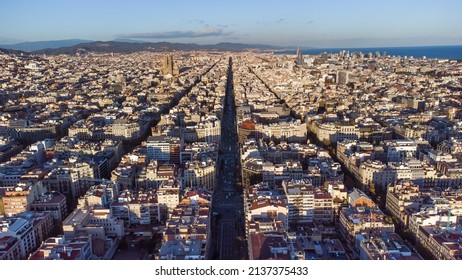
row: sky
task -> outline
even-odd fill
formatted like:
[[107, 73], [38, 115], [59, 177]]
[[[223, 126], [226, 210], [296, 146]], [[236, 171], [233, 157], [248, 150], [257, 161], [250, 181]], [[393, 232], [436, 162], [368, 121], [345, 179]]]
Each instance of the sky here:
[[81, 0], [77, 1], [57, 0], [0, 0], [0, 44], [8, 44], [20, 42], [72, 39], [103, 40], [127, 39], [157, 42], [162, 41], [207, 44], [222, 42], [255, 43], [282, 46], [321, 47], [376, 47], [442, 45], [462, 45], [462, 0], [368, 0], [278, 0], [231, 0], [227, 1], [211, 0]]

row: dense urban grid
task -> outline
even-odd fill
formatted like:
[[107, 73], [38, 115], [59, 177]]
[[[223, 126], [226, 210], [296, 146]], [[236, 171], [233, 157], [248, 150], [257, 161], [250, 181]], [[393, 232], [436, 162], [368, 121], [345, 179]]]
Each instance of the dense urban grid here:
[[462, 61], [392, 56], [380, 52], [368, 54], [344, 51], [317, 55], [291, 55], [249, 51], [238, 52], [192, 51], [117, 53], [78, 52], [72, 55], [0, 54], [0, 260], [28, 259], [36, 260], [141, 259], [163, 260], [232, 259], [300, 259], [309, 260], [326, 259], [461, 260], [462, 253]]

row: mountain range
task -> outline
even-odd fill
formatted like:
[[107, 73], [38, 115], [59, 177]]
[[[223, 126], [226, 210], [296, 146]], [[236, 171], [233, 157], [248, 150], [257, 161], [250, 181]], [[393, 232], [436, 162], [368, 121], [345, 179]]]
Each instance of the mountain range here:
[[72, 39], [68, 40], [47, 41], [31, 42], [27, 42], [9, 45], [0, 45], [2, 49], [29, 52], [36, 54], [50, 54], [54, 55], [61, 54], [75, 54], [78, 52], [104, 52], [127, 53], [142, 51], [153, 51], [194, 50], [238, 51], [242, 51], [250, 49], [269, 50], [278, 50], [287, 49], [290, 47], [281, 47], [259, 44], [248, 44], [224, 42], [214, 44], [202, 45], [191, 43], [152, 42], [148, 42], [129, 40], [103, 41], [92, 41], [77, 39]]
[[88, 43], [93, 41], [88, 40], [76, 39], [70, 39], [66, 40], [59, 40], [47, 41], [25, 42], [20, 43], [5, 45], [7, 44], [0, 45], [0, 48], [16, 50], [20, 51], [31, 52], [49, 48], [55, 48], [68, 47], [83, 43]]

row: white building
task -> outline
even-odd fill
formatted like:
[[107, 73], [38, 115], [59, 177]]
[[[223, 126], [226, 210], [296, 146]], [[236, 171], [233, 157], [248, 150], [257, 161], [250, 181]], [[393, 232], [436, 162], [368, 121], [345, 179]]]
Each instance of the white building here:
[[385, 142], [385, 148], [387, 152], [387, 160], [390, 162], [398, 162], [402, 161], [407, 158], [417, 157], [417, 145], [413, 140], [405, 139], [400, 139], [398, 140], [394, 140]]
[[0, 219], [0, 260], [13, 260], [26, 259], [40, 244], [44, 240], [48, 238], [53, 228], [53, 219], [50, 212], [23, 212], [20, 217]]
[[148, 160], [155, 160], [163, 162], [170, 162], [174, 163], [177, 161], [179, 164], [180, 160], [180, 155], [182, 144], [180, 138], [175, 137], [163, 136], [152, 136], [147, 138], [147, 149], [146, 151]]
[[258, 123], [255, 127], [257, 139], [270, 139], [285, 140], [295, 142], [302, 142], [306, 140], [307, 132], [306, 123], [301, 123], [300, 119], [292, 122], [281, 122], [267, 125]]
[[204, 187], [208, 189], [213, 189], [215, 185], [215, 162], [211, 161], [203, 162], [196, 161], [192, 162], [187, 162], [183, 171], [182, 184], [186, 187]]
[[310, 131], [312, 131], [320, 141], [324, 142], [335, 143], [340, 142], [346, 140], [359, 140], [361, 134], [359, 128], [357, 124], [351, 124], [347, 122], [325, 122], [321, 120], [307, 120], [307, 125]]
[[159, 221], [164, 221], [169, 218], [170, 215], [178, 204], [180, 200], [180, 191], [181, 187], [179, 181], [164, 181], [157, 191], [157, 196], [159, 211], [158, 209], [159, 217], [158, 217]]
[[290, 181], [283, 181], [282, 185], [287, 198], [288, 216], [288, 220], [289, 224], [298, 224], [309, 223], [313, 222], [314, 218], [314, 193], [313, 186], [309, 180], [294, 180]]

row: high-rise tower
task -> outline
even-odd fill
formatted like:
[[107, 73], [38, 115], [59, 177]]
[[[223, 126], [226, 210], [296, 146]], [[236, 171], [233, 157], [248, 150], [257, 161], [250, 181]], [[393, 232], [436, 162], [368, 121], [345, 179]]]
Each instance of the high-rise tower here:
[[296, 64], [298, 65], [302, 65], [304, 61], [303, 58], [303, 56], [301, 51], [298, 47], [297, 49], [297, 55]]

